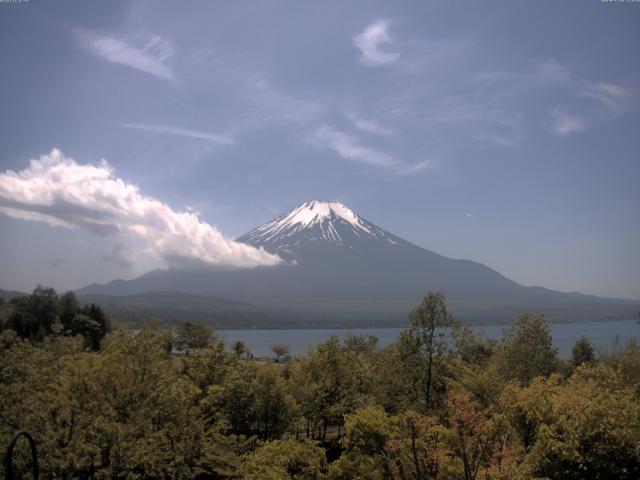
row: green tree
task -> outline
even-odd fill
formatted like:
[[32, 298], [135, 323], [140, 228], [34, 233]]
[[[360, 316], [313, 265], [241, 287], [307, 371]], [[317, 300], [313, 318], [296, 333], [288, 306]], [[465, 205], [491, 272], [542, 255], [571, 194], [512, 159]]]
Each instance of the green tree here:
[[199, 322], [186, 320], [176, 330], [176, 340], [175, 345], [178, 349], [183, 350], [199, 349], [208, 347], [212, 342], [214, 337], [211, 329], [207, 326]]
[[38, 286], [31, 295], [24, 297], [18, 297], [11, 300], [10, 304], [11, 308], [11, 312], [7, 323], [7, 327], [13, 329], [20, 337], [39, 342], [43, 340], [45, 336], [59, 330], [58, 306], [59, 302], [58, 297], [54, 289]]
[[456, 356], [451, 361], [452, 377], [450, 383], [469, 393], [484, 407], [495, 404], [506, 382], [499, 372], [498, 367], [498, 357], [499, 349], [497, 341], [492, 339], [483, 339], [480, 335], [476, 335], [470, 328], [459, 325], [454, 328], [454, 335], [456, 351]]
[[456, 322], [453, 327], [453, 337], [457, 355], [460, 360], [466, 364], [471, 365], [485, 365], [493, 359], [498, 350], [498, 341], [488, 338], [483, 338], [483, 333], [476, 334], [470, 327], [461, 325], [460, 323]]
[[387, 443], [385, 447], [387, 464], [392, 478], [396, 480], [421, 480], [442, 478], [442, 473], [451, 454], [446, 441], [446, 428], [439, 423], [437, 417], [422, 414], [409, 410], [395, 417], [397, 432]]
[[108, 333], [112, 331], [111, 321], [101, 307], [93, 303], [90, 304], [84, 306], [79, 313], [87, 316], [97, 323], [98, 327], [96, 328], [92, 326], [91, 329], [85, 332], [77, 332], [85, 336], [93, 350], [98, 350], [103, 339]]
[[450, 344], [447, 340], [447, 335], [451, 335], [451, 329], [455, 323], [454, 319], [448, 312], [444, 296], [440, 293], [430, 292], [416, 308], [409, 314], [410, 326], [405, 334], [410, 338], [403, 339], [407, 343], [414, 342], [412, 346], [419, 354], [423, 355], [426, 369], [423, 390], [425, 406], [428, 409], [432, 407], [434, 394], [434, 385], [437, 378], [442, 372], [433, 371], [441, 367], [443, 358], [448, 351]]
[[591, 344], [584, 334], [574, 345], [572, 349], [572, 356], [571, 360], [574, 367], [577, 367], [585, 363], [592, 366], [595, 362], [595, 352]]
[[0, 390], [3, 400], [0, 404], [0, 431], [3, 444], [14, 429], [22, 428], [30, 431], [38, 441], [41, 470], [44, 478], [119, 478], [135, 476], [142, 478], [190, 478], [203, 453], [205, 439], [196, 404], [198, 388], [179, 372], [165, 348], [161, 333], [145, 329], [137, 333], [120, 331], [108, 337], [102, 353], [81, 352], [81, 343], [73, 338], [51, 337], [38, 346], [25, 341], [10, 343], [10, 347], [0, 352]]
[[237, 358], [239, 358], [246, 354], [247, 354], [251, 353], [249, 348], [244, 342], [240, 340], [235, 340], [237, 341], [234, 341], [231, 347], [232, 350], [235, 354]]
[[264, 366], [257, 371], [253, 387], [255, 394], [255, 400], [254, 409], [257, 429], [257, 433], [261, 439], [270, 440], [280, 438], [290, 426], [293, 417], [294, 405], [294, 399], [289, 393], [284, 380], [281, 376], [278, 368], [270, 366]]
[[208, 387], [208, 393], [201, 406], [205, 418], [210, 425], [216, 425], [224, 431], [235, 436], [238, 442], [245, 440], [255, 435], [263, 440], [278, 439], [287, 431], [292, 422], [295, 409], [295, 401], [288, 391], [287, 385], [278, 368], [268, 365], [258, 366], [254, 363], [238, 362], [228, 370], [222, 382]]
[[619, 388], [626, 387], [635, 389], [636, 394], [636, 398], [640, 399], [640, 343], [635, 339], [630, 339], [625, 347], [615, 355], [611, 356], [605, 356], [604, 363], [610, 370], [616, 374], [614, 378]]
[[503, 457], [506, 446], [500, 442], [498, 423], [491, 418], [491, 408], [483, 410], [479, 404], [472, 399], [471, 395], [463, 391], [450, 391], [447, 398], [448, 420], [451, 437], [451, 449], [462, 464], [461, 472], [464, 480], [476, 480], [483, 473], [488, 473], [495, 457]]
[[7, 302], [6, 303], [3, 299], [0, 303], [0, 333], [9, 328], [8, 323], [9, 318], [11, 311], [10, 307]]
[[13, 304], [12, 315], [12, 328], [16, 330], [18, 334], [33, 341], [42, 341], [46, 335], [55, 334], [74, 336], [79, 335], [84, 337], [85, 347], [95, 350], [100, 349], [100, 344], [105, 335], [111, 331], [111, 325], [109, 319], [99, 306], [93, 304], [80, 308], [74, 293], [68, 292], [58, 297], [53, 289], [38, 287], [31, 296], [17, 299]]
[[80, 309], [76, 296], [73, 292], [69, 291], [60, 296], [58, 309], [60, 322], [63, 328], [66, 332], [70, 332], [72, 328], [72, 324], [75, 316], [79, 313]]
[[[225, 350], [224, 342], [220, 341], [216, 341], [207, 348], [195, 350], [183, 358], [183, 370], [185, 374], [205, 395], [211, 386], [216, 385], [220, 385], [225, 382], [226, 377], [238, 362], [236, 358]], [[171, 345], [170, 341], [169, 337], [169, 345]]]
[[207, 388], [208, 392], [201, 406], [205, 418], [209, 424], [217, 424], [222, 431], [235, 436], [238, 442], [255, 435], [257, 429], [256, 410], [256, 393], [254, 387], [258, 368], [254, 365], [241, 362], [230, 367], [221, 381]]
[[374, 480], [382, 479], [389, 476], [389, 472], [386, 466], [386, 445], [395, 433], [395, 426], [392, 420], [380, 406], [370, 406], [358, 410], [354, 413], [345, 416], [345, 433], [341, 441], [343, 452], [339, 459], [329, 465], [329, 478], [337, 480], [347, 479]]
[[511, 327], [505, 330], [501, 348], [499, 364], [502, 375], [508, 379], [516, 379], [527, 386], [537, 375], [547, 376], [556, 370], [558, 364], [557, 349], [553, 347], [551, 333], [543, 315], [534, 316], [526, 314], [518, 317]]
[[325, 440], [328, 428], [332, 425], [337, 425], [340, 430], [345, 414], [355, 411], [365, 400], [366, 395], [363, 390], [367, 384], [366, 377], [370, 375], [362, 369], [356, 357], [343, 348], [339, 339], [333, 336], [324, 343], [317, 345], [311, 355], [292, 364], [290, 372], [294, 395], [299, 404], [301, 412], [307, 422], [307, 434]]
[[567, 382], [563, 382], [560, 375], [554, 374], [547, 379], [540, 377], [535, 378], [528, 387], [520, 387], [513, 384], [506, 388], [501, 400], [501, 405], [522, 438], [526, 453], [521, 462], [531, 470], [534, 477], [561, 478], [569, 480], [611, 478], [626, 480], [640, 478], [640, 403], [635, 396], [634, 387], [622, 386], [626, 383], [615, 370], [590, 367], [582, 364]]
[[370, 355], [375, 352], [378, 344], [378, 338], [372, 335], [348, 335], [344, 342], [347, 350], [354, 355]]
[[243, 478], [250, 480], [282, 480], [289, 479], [312, 480], [320, 480], [326, 478], [327, 463], [324, 450], [313, 441], [277, 440], [263, 445], [253, 453], [245, 456], [243, 467]]
[[271, 347], [273, 352], [276, 356], [276, 362], [279, 362], [281, 358], [285, 358], [284, 359], [288, 358], [289, 354], [289, 348], [286, 344], [280, 343], [275, 344]]
[[103, 336], [100, 324], [90, 317], [81, 313], [77, 313], [73, 318], [69, 327], [69, 331], [74, 335], [82, 335], [85, 339], [85, 346], [94, 350], [99, 350], [100, 342]]
[[147, 477], [189, 478], [203, 452], [204, 433], [195, 402], [199, 393], [198, 388], [185, 377], [180, 375], [166, 348], [166, 337], [170, 333], [146, 328], [137, 333], [120, 331], [108, 337], [101, 355], [87, 357], [86, 373], [72, 376], [73, 380], [69, 387], [73, 394], [72, 407], [79, 415], [77, 432], [79, 445], [90, 445], [93, 449], [91, 467], [111, 477], [128, 476], [137, 471]]
[[345, 434], [341, 442], [346, 451], [355, 451], [367, 455], [382, 454], [386, 444], [390, 438], [393, 431], [393, 425], [387, 413], [380, 406], [370, 406], [357, 410], [355, 413], [346, 415], [345, 420]]

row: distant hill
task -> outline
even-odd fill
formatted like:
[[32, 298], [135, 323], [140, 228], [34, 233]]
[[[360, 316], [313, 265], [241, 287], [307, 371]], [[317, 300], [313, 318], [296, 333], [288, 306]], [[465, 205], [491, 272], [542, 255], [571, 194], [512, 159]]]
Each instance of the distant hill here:
[[151, 318], [157, 318], [168, 324], [173, 324], [188, 320], [197, 320], [218, 328], [294, 328], [299, 327], [338, 328], [352, 326], [390, 325], [399, 326], [406, 324], [406, 315], [399, 316], [394, 320], [382, 315], [377, 318], [366, 315], [352, 315], [346, 320], [340, 312], [312, 312], [290, 309], [281, 309], [263, 306], [257, 306], [200, 295], [177, 292], [154, 291], [131, 295], [91, 295], [79, 294], [78, 299], [82, 304], [95, 303], [101, 306], [109, 315], [120, 323], [136, 326]]
[[26, 296], [29, 294], [17, 291], [12, 291], [0, 289], [0, 296], [3, 300], [8, 301], [14, 298], [17, 298]]
[[[279, 255], [286, 261], [280, 266], [237, 270], [206, 269], [196, 270], [156, 270], [129, 281], [118, 280], [104, 285], [92, 285], [77, 291], [82, 296], [96, 295], [121, 296], [148, 295], [145, 308], [157, 311], [159, 315], [177, 318], [178, 313], [195, 312], [206, 315], [201, 307], [206, 304], [227, 323], [240, 326], [239, 313], [261, 316], [263, 325], [288, 316], [303, 326], [325, 322], [386, 324], [391, 325], [406, 323], [407, 312], [429, 291], [444, 292], [453, 313], [463, 321], [478, 323], [505, 323], [524, 312], [544, 313], [550, 321], [578, 321], [604, 319], [634, 318], [640, 308], [640, 302], [554, 291], [540, 287], [526, 287], [477, 262], [447, 258], [402, 239], [359, 216], [341, 203], [305, 202], [288, 213], [252, 230], [237, 240]], [[176, 298], [176, 292], [197, 295], [199, 300], [181, 302], [189, 308], [177, 308], [164, 299]], [[120, 300], [109, 300], [114, 306]]]

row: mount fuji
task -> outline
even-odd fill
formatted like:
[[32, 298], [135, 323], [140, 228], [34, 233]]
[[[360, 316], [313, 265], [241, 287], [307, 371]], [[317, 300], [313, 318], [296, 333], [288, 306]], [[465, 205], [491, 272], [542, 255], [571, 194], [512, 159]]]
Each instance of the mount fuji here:
[[[524, 312], [543, 313], [552, 321], [571, 321], [613, 318], [631, 318], [638, 309], [638, 302], [604, 298], [576, 293], [565, 293], [538, 287], [526, 287], [477, 262], [448, 258], [404, 240], [361, 217], [341, 203], [310, 201], [299, 205], [288, 213], [250, 231], [236, 240], [278, 255], [284, 260], [280, 265], [238, 270], [205, 269], [191, 270], [170, 269], [153, 271], [130, 281], [117, 280], [104, 285], [91, 285], [76, 292], [84, 299], [111, 305], [114, 311], [133, 310], [142, 306], [171, 321], [190, 313], [215, 324], [227, 326], [382, 325], [400, 325], [406, 323], [407, 312], [417, 304], [428, 291], [439, 291], [445, 294], [452, 312], [463, 321], [482, 323], [503, 323]], [[160, 300], [171, 296], [173, 304]]]

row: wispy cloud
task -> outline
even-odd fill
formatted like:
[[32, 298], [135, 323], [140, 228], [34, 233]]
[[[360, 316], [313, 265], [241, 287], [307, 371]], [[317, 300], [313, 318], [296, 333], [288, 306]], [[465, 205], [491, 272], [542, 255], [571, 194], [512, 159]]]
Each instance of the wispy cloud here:
[[399, 175], [406, 175], [421, 172], [432, 167], [434, 163], [430, 159], [415, 163], [409, 163], [394, 156], [375, 148], [370, 147], [363, 144], [361, 139], [356, 136], [340, 131], [330, 126], [323, 126], [316, 130], [310, 140], [313, 145], [320, 148], [326, 148], [335, 152], [342, 158], [346, 160], [365, 164], [384, 169], [391, 173]]
[[584, 97], [589, 98], [595, 101], [609, 114], [613, 116], [617, 116], [623, 114], [630, 108], [629, 101], [632, 94], [629, 90], [620, 85], [609, 83], [592, 83], [584, 82], [585, 86], [583, 91], [578, 93]]
[[[218, 51], [202, 64], [193, 65], [184, 78], [185, 85], [192, 78], [209, 78], [215, 70], [214, 79], [216, 88], [234, 108], [228, 113], [228, 120], [233, 121], [232, 133], [236, 134], [253, 129], [288, 127], [294, 129], [300, 127], [306, 127], [330, 111], [330, 101], [335, 95], [325, 96], [317, 89], [310, 91], [306, 89], [306, 85], [284, 80], [263, 57], [233, 54]], [[174, 100], [185, 108], [193, 109], [192, 105], [184, 105], [184, 98]], [[198, 110], [207, 108], [198, 106]], [[198, 116], [202, 116], [202, 112], [198, 112]]]
[[512, 95], [519, 92], [528, 91], [532, 89], [556, 87], [570, 84], [572, 82], [569, 69], [565, 66], [553, 59], [549, 59], [537, 63], [530, 69], [526, 71], [512, 71], [508, 70], [492, 71], [483, 72], [475, 76], [472, 83], [480, 86], [491, 87], [499, 87], [501, 91], [508, 95]]
[[401, 165], [396, 168], [396, 172], [400, 175], [408, 175], [413, 174], [427, 170], [433, 167], [433, 160], [425, 160], [414, 164], [405, 164]]
[[361, 33], [354, 37], [353, 43], [356, 48], [360, 50], [361, 54], [360, 60], [363, 65], [368, 66], [377, 66], [389, 64], [395, 62], [399, 57], [399, 53], [382, 49], [393, 45], [393, 40], [388, 31], [388, 25], [386, 21], [378, 21], [371, 24]]
[[[417, 75], [424, 79], [426, 74], [431, 77], [439, 72], [450, 70], [452, 62], [459, 63], [461, 56], [473, 49], [477, 42], [474, 38], [463, 38], [432, 39], [418, 38], [404, 39], [401, 44], [402, 54], [394, 64], [394, 71], [401, 75]], [[395, 48], [399, 49], [400, 45]]]
[[159, 36], [138, 36], [133, 39], [127, 39], [114, 36], [101, 34], [84, 30], [76, 30], [76, 38], [80, 46], [106, 61], [125, 66], [141, 71], [167, 81], [175, 81], [174, 73], [168, 65], [168, 61], [172, 58], [175, 52], [175, 48], [172, 42]]
[[[617, 117], [627, 112], [630, 107], [631, 92], [622, 86], [612, 83], [597, 83], [584, 79], [575, 77], [567, 67], [552, 59], [536, 64], [529, 72], [498, 71], [481, 73], [474, 78], [474, 84], [480, 87], [485, 97], [492, 98], [494, 104], [499, 102], [507, 109], [515, 111], [513, 104], [522, 98], [538, 96], [547, 91], [563, 92], [565, 100], [564, 105], [549, 107], [548, 112], [552, 132], [562, 136], [584, 131]], [[502, 137], [493, 135], [497, 140]]]
[[264, 122], [281, 121], [293, 124], [304, 124], [316, 119], [327, 111], [327, 106], [315, 100], [284, 92], [275, 87], [265, 75], [249, 75], [244, 79], [247, 90], [246, 98], [254, 105], [250, 115], [252, 121], [260, 121]]
[[580, 81], [573, 96], [584, 99], [591, 102], [573, 102], [572, 106], [555, 107], [549, 111], [550, 124], [553, 132], [561, 136], [565, 136], [575, 133], [584, 131], [623, 115], [631, 108], [631, 101], [632, 93], [622, 86], [610, 83], [592, 83], [585, 81]]
[[374, 113], [376, 118], [381, 118], [405, 139], [410, 136], [418, 141], [429, 141], [433, 152], [444, 156], [465, 144], [474, 147], [495, 146], [508, 148], [517, 146], [527, 139], [533, 129], [540, 129], [561, 136], [583, 132], [619, 117], [634, 108], [633, 91], [613, 81], [599, 83], [578, 77], [567, 66], [553, 59], [531, 64], [527, 70], [496, 70], [469, 74], [467, 79], [454, 80], [444, 84], [436, 82], [428, 83], [420, 81], [410, 73], [394, 70], [396, 82], [388, 94], [368, 104], [368, 110]]
[[475, 134], [474, 139], [482, 144], [491, 144], [506, 147], [513, 147], [522, 141], [523, 135], [519, 128], [514, 128], [510, 129], [506, 128], [501, 131], [496, 128], [483, 131], [479, 131]]
[[360, 130], [370, 134], [385, 136], [391, 135], [393, 133], [388, 129], [382, 125], [374, 121], [365, 119], [357, 116], [351, 113], [345, 113], [346, 117]]
[[398, 160], [387, 154], [366, 146], [362, 145], [358, 138], [343, 132], [337, 130], [329, 126], [323, 126], [316, 130], [312, 139], [317, 146], [328, 148], [334, 151], [343, 159], [367, 164], [380, 167], [391, 167], [399, 164]]
[[[50, 225], [73, 229], [82, 229], [99, 235], [122, 234], [130, 236], [145, 244], [145, 252], [161, 259], [169, 266], [220, 266], [240, 268], [249, 268], [261, 265], [273, 265], [280, 262], [280, 258], [265, 251], [235, 241], [225, 236], [214, 226], [205, 222], [194, 212], [178, 212], [159, 200], [142, 194], [137, 186], [117, 177], [109, 164], [104, 160], [99, 165], [80, 164], [55, 149], [48, 154], [30, 161], [30, 166], [18, 172], [10, 171], [0, 173], [0, 212], [15, 218], [43, 222]], [[122, 257], [126, 252], [118, 248], [107, 258], [122, 262]]]
[[583, 131], [588, 127], [585, 119], [568, 113], [560, 109], [554, 109], [550, 112], [551, 126], [554, 132], [561, 136], [565, 136], [573, 133]]
[[552, 89], [570, 89], [573, 82], [568, 68], [552, 59], [533, 64], [527, 71], [498, 70], [487, 71], [471, 76], [470, 80], [460, 85], [451, 85], [454, 93], [442, 95], [432, 99], [428, 106], [431, 114], [428, 122], [438, 124], [436, 128], [446, 127], [481, 146], [513, 147], [519, 144], [526, 138], [527, 128], [532, 123], [526, 111], [521, 108], [521, 103], [537, 97]]
[[232, 139], [227, 136], [221, 135], [189, 129], [177, 126], [138, 124], [125, 123], [121, 125], [127, 128], [139, 130], [151, 133], [161, 134], [165, 134], [203, 140], [213, 143], [227, 145], [231, 145], [235, 143]]

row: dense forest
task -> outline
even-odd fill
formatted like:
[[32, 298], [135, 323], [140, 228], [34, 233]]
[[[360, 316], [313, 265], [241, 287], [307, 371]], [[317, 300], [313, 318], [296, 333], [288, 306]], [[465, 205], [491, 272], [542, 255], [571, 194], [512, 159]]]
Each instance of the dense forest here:
[[[449, 315], [442, 294], [430, 294], [410, 313], [407, 328], [393, 344], [380, 349], [374, 336], [333, 337], [303, 356], [290, 358], [285, 345], [274, 346], [274, 359], [254, 359], [241, 341], [227, 347], [204, 325], [188, 321], [173, 331], [154, 321], [137, 330], [112, 329], [108, 318], [97, 305], [80, 306], [71, 292], [60, 296], [52, 289], [38, 288], [32, 295], [3, 302], [0, 311], [0, 444], [7, 445], [14, 431], [25, 428], [37, 441], [41, 478], [126, 479], [168, 478], [325, 479], [640, 479], [640, 347], [636, 342], [598, 353], [584, 337], [577, 342], [570, 359], [559, 359], [545, 320], [540, 316], [522, 315], [506, 328], [500, 342], [479, 338]], [[27, 446], [21, 444], [14, 457], [16, 468], [28, 468]]]

